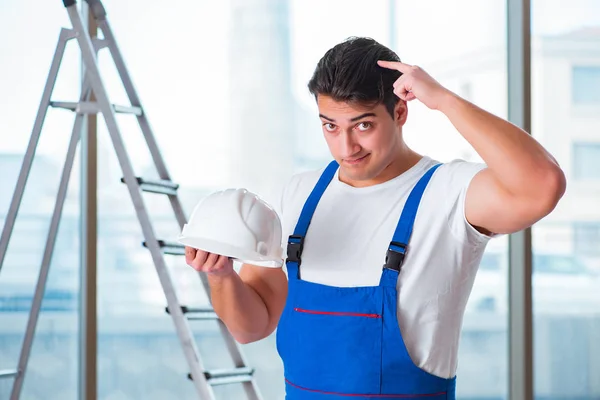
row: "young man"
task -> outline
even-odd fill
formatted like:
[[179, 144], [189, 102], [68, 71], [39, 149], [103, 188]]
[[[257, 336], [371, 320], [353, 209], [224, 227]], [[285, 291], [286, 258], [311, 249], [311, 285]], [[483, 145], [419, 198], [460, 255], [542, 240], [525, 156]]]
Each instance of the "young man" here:
[[[459, 336], [465, 307], [485, 245], [494, 234], [506, 234], [525, 229], [551, 212], [565, 191], [565, 176], [551, 155], [526, 132], [451, 93], [420, 68], [402, 63], [394, 52], [369, 38], [352, 38], [330, 49], [318, 63], [308, 88], [315, 95], [327, 145], [335, 161], [323, 170], [295, 175], [284, 191], [280, 209], [288, 252], [287, 271], [244, 265], [238, 276], [228, 258], [186, 248], [186, 263], [208, 274], [214, 308], [238, 342], [247, 343], [265, 338], [277, 328], [277, 347], [284, 364], [287, 399], [383, 398], [392, 399], [427, 397], [433, 399], [454, 399]], [[485, 164], [454, 161], [443, 165], [410, 149], [404, 141], [402, 130], [408, 115], [407, 102], [417, 99], [433, 110], [441, 111], [484, 160]]]

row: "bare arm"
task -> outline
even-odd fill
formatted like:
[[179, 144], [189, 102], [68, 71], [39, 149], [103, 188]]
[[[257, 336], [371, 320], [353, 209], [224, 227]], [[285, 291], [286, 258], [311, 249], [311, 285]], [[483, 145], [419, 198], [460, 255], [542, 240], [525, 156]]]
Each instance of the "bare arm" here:
[[214, 310], [226, 326], [234, 338], [241, 343], [248, 343], [260, 340], [268, 336], [275, 330], [284, 307], [287, 296], [287, 279], [282, 269], [278, 268], [267, 268], [244, 264], [239, 275], [233, 270], [232, 261], [226, 257], [220, 256], [189, 248], [186, 248], [186, 262], [196, 270], [207, 273], [209, 283], [211, 290], [211, 298]]
[[459, 132], [473, 147], [482, 158], [488, 167], [475, 176], [467, 192], [465, 210], [467, 220], [482, 231], [498, 233], [512, 233], [529, 227], [552, 211], [565, 191], [565, 176], [554, 158], [530, 135], [516, 126], [484, 110], [449, 92], [440, 104], [440, 111], [444, 113]]
[[420, 68], [399, 62], [378, 61], [381, 67], [399, 70], [402, 74], [394, 84], [394, 93], [403, 101], [419, 100], [429, 108], [441, 111], [450, 121], [458, 131], [473, 147], [488, 166], [473, 179], [467, 192], [465, 210], [467, 220], [482, 232], [489, 233], [514, 233], [532, 225], [552, 211], [565, 192], [566, 182], [564, 174], [554, 158], [530, 135], [511, 123], [483, 110], [446, 89]]

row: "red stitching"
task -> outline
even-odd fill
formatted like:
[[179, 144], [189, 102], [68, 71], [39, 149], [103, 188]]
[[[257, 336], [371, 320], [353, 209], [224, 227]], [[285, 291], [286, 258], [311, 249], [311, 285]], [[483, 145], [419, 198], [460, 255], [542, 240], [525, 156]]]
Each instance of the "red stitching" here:
[[377, 314], [354, 313], [348, 312], [331, 312], [312, 310], [308, 310], [300, 308], [294, 308], [294, 311], [304, 313], [323, 315], [347, 316], [365, 317], [370, 318], [381, 318], [381, 315]]
[[287, 379], [284, 379], [288, 384], [298, 389], [310, 392], [347, 397], [364, 397], [387, 398], [416, 398], [433, 397], [437, 396], [446, 395], [448, 392], [443, 392], [427, 394], [354, 394], [334, 392], [330, 392], [324, 391], [305, 388], [294, 384]]

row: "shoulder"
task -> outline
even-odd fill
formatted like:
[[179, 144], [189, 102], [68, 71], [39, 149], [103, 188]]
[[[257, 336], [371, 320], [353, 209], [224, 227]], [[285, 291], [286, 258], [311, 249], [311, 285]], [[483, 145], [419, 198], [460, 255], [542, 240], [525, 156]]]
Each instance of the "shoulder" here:
[[280, 190], [279, 200], [277, 206], [277, 211], [280, 217], [282, 225], [282, 248], [285, 249], [287, 245], [287, 241], [288, 237], [294, 230], [295, 225], [306, 200], [325, 169], [325, 167], [319, 169], [306, 171], [294, 174], [287, 181]]
[[283, 189], [281, 196], [281, 208], [284, 210], [293, 204], [298, 203], [304, 204], [305, 199], [306, 200], [325, 169], [325, 167], [319, 169], [300, 172], [295, 174], [288, 180]]
[[294, 219], [294, 214], [299, 212], [318, 180], [327, 166], [323, 166], [322, 168], [295, 173], [288, 178], [274, 186], [269, 193], [274, 208], [282, 220]]
[[427, 185], [425, 197], [430, 196], [436, 197], [436, 203], [439, 204], [439, 200], [443, 198], [451, 201], [462, 192], [466, 190], [475, 175], [487, 167], [484, 163], [469, 161], [462, 159], [454, 159], [450, 161], [444, 162], [425, 156], [422, 162], [421, 172], [415, 178], [415, 183], [432, 169], [435, 169]]
[[461, 159], [455, 159], [451, 161], [441, 164], [436, 173], [435, 181], [439, 184], [450, 188], [452, 187], [459, 188], [469, 184], [472, 179], [477, 173], [486, 168], [484, 163], [468, 161]]
[[481, 171], [487, 167], [485, 163], [468, 161], [460, 159], [454, 160], [441, 164], [432, 178], [428, 189], [430, 192], [423, 201], [427, 205], [426, 209], [435, 210], [436, 217], [442, 217], [447, 223], [450, 231], [462, 244], [476, 245], [480, 245], [487, 242], [491, 237], [477, 231], [467, 220], [465, 210], [466, 193], [474, 177]]
[[433, 166], [439, 164], [428, 185], [427, 191], [439, 199], [445, 199], [448, 205], [452, 205], [460, 196], [466, 192], [472, 180], [478, 173], [487, 167], [484, 163], [463, 160], [458, 158], [448, 162], [441, 162], [429, 159], [429, 163]]

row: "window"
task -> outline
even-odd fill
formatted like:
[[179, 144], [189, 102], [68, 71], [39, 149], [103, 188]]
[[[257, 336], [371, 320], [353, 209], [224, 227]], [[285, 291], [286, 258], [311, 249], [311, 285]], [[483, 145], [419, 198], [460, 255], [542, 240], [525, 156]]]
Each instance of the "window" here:
[[581, 256], [600, 257], [600, 222], [576, 222], [573, 224], [574, 234], [574, 240], [575, 252]]
[[600, 66], [574, 66], [572, 70], [572, 102], [578, 105], [589, 104], [600, 104]]
[[484, 255], [480, 263], [479, 271], [500, 271], [502, 263], [502, 255], [498, 254], [492, 253], [488, 251]]
[[571, 275], [583, 275], [587, 273], [587, 270], [580, 260], [576, 257], [572, 255], [546, 255], [536, 254], [533, 259], [534, 270], [534, 274], [548, 274]]
[[[600, 181], [600, 142], [596, 143], [573, 143], [573, 150], [572, 161], [573, 163], [573, 178], [577, 180], [591, 180]], [[600, 137], [600, 132], [598, 136]]]
[[471, 82], [463, 82], [460, 86], [459, 95], [464, 98], [470, 101], [472, 100], [473, 96], [473, 90]]
[[[555, 2], [536, 0], [532, 2], [532, 50], [532, 110], [533, 132], [563, 166], [571, 163], [569, 181], [577, 180], [579, 185], [572, 185], [553, 214], [533, 226], [533, 254], [534, 370], [535, 399], [592, 399], [600, 397], [600, 389], [597, 385], [600, 369], [595, 360], [600, 359], [600, 348], [592, 345], [600, 340], [600, 332], [596, 328], [600, 323], [600, 280], [590, 267], [600, 264], [600, 197], [595, 187], [600, 178], [600, 131], [593, 128], [600, 123], [600, 112], [589, 113], [584, 120], [573, 113], [557, 112], [554, 99], [571, 98], [575, 106], [600, 105], [600, 57], [597, 50], [600, 43], [600, 36], [596, 27], [600, 26], [600, 3], [586, 0], [573, 0], [570, 4], [571, 13], [565, 18], [558, 18], [560, 11], [555, 11]], [[565, 66], [572, 66], [571, 89], [559, 83], [564, 77]], [[586, 142], [577, 142], [575, 133], [588, 128]], [[553, 52], [535, 51], [536, 46]]]

